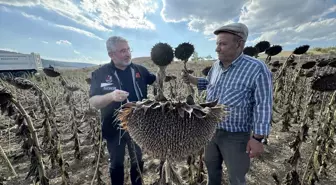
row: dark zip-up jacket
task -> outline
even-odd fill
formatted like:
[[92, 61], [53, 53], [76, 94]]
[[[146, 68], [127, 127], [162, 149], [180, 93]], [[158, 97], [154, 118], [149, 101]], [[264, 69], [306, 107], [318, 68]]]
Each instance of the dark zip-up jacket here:
[[[120, 82], [125, 80], [120, 78], [117, 73], [118, 70], [115, 66], [111, 60], [111, 62], [102, 66], [96, 70], [92, 72], [91, 77], [91, 83], [89, 95], [90, 98], [96, 95], [103, 95], [111, 92], [117, 89], [124, 90]], [[134, 97], [136, 96], [139, 102], [140, 101], [147, 98], [147, 85], [153, 84], [156, 79], [155, 75], [148, 71], [148, 69], [141, 65], [132, 63], [128, 68], [130, 68], [130, 75], [133, 81], [126, 83], [133, 83], [128, 85], [132, 85], [135, 91]], [[105, 139], [108, 139], [120, 134], [119, 125], [118, 127], [119, 122], [116, 118], [115, 112], [122, 104], [126, 103], [127, 99], [123, 102], [113, 102], [107, 106], [101, 109], [102, 134]]]

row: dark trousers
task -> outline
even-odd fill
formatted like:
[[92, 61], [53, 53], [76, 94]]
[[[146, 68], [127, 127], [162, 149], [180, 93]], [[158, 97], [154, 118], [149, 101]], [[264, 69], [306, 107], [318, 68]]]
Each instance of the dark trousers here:
[[[107, 141], [107, 147], [109, 152], [110, 158], [110, 176], [112, 185], [124, 185], [124, 164], [125, 150], [126, 144], [128, 149], [128, 150], [131, 161], [130, 175], [131, 179], [132, 185], [142, 185], [139, 170], [142, 172], [143, 170], [143, 166], [144, 162], [142, 160], [142, 152], [139, 146], [133, 141], [131, 139], [128, 133], [125, 133], [121, 138], [118, 136], [113, 137], [115, 138], [109, 139]], [[119, 144], [119, 140], [120, 138], [120, 142]]]
[[250, 137], [250, 132], [227, 132], [223, 130], [217, 130], [213, 138], [207, 145], [205, 149], [205, 162], [208, 172], [208, 185], [220, 185], [222, 178], [222, 173], [223, 171], [222, 166], [223, 160], [226, 166], [229, 178], [229, 185], [245, 185], [246, 181], [245, 176], [249, 170], [250, 164], [250, 159], [246, 151], [247, 143]]

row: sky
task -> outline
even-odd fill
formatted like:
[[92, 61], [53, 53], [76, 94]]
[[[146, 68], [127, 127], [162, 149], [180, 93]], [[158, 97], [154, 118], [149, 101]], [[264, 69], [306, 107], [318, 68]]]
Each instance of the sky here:
[[170, 44], [173, 48], [183, 42], [188, 42], [193, 44], [199, 56], [204, 57], [210, 55], [214, 58], [218, 57], [215, 51], [216, 41], [213, 31], [220, 26], [233, 22], [240, 22], [246, 24], [249, 29], [249, 35], [246, 46], [252, 46], [261, 40], [267, 40], [273, 45], [281, 45], [284, 50], [292, 50], [300, 45], [309, 44], [311, 48], [320, 47], [336, 46], [336, 0], [0, 0], [0, 49], [25, 53], [37, 52], [45, 59], [100, 64], [109, 62], [105, 42], [111, 36], [121, 36], [127, 39], [132, 50], [132, 57], [150, 56], [151, 49], [157, 42], [164, 42]]

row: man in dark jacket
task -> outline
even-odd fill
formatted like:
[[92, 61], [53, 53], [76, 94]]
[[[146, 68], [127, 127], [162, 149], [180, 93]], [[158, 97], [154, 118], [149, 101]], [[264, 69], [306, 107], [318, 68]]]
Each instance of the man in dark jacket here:
[[138, 65], [131, 62], [131, 52], [127, 40], [121, 37], [115, 36], [109, 38], [106, 43], [108, 54], [111, 59], [111, 62], [102, 66], [98, 69], [92, 72], [91, 76], [90, 97], [89, 101], [92, 106], [101, 110], [102, 130], [103, 138], [107, 140], [107, 145], [110, 156], [110, 171], [111, 183], [114, 185], [124, 185], [124, 166], [125, 146], [128, 145], [128, 150], [131, 160], [131, 170], [130, 170], [132, 185], [141, 185], [141, 180], [139, 171], [143, 170], [142, 152], [138, 145], [132, 141], [128, 133], [120, 129], [119, 128], [115, 113], [116, 109], [126, 102], [139, 101], [147, 97], [147, 85], [153, 84], [156, 79], [156, 76], [148, 71], [144, 66]]

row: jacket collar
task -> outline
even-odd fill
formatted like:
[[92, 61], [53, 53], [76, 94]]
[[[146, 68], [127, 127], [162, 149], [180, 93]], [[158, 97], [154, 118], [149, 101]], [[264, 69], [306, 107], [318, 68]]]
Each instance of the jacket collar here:
[[[109, 67], [113, 69], [114, 70], [118, 69], [115, 65], [112, 59], [109, 64]], [[127, 67], [127, 68], [132, 67], [133, 69], [134, 65], [133, 62], [128, 66]]]

